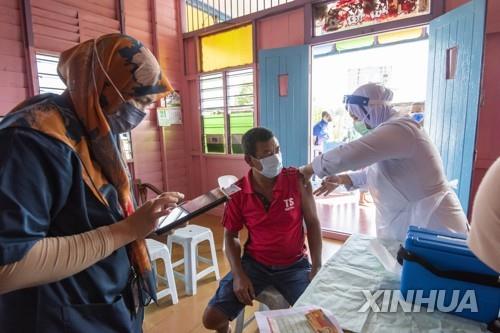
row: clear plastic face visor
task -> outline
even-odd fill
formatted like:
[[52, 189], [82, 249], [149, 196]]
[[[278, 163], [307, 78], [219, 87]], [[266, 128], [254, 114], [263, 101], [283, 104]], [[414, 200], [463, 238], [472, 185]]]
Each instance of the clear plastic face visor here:
[[[363, 121], [366, 119], [370, 119], [370, 115], [368, 113], [366, 109], [369, 103], [369, 98], [367, 97], [356, 95], [344, 95], [343, 101], [346, 111], [350, 112], [349, 111], [348, 104], [354, 105], [358, 105], [363, 112], [365, 116], [363, 119], [359, 119], [357, 120]], [[351, 116], [353, 116], [352, 113]]]

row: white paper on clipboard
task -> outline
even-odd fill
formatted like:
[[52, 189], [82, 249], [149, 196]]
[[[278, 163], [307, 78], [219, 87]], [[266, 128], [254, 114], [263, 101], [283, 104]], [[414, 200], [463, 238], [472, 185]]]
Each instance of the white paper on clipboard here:
[[[313, 310], [321, 309], [332, 323], [335, 325], [338, 333], [344, 333], [335, 317], [329, 311], [320, 307], [310, 305], [302, 307], [279, 310], [263, 311], [255, 313], [255, 317], [260, 333], [314, 333], [314, 331], [308, 323], [304, 315]], [[270, 322], [279, 322], [279, 327], [271, 327]]]

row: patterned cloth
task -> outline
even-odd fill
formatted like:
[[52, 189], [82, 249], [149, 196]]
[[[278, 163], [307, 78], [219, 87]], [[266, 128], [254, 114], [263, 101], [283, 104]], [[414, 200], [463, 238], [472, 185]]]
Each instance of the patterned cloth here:
[[[128, 217], [134, 210], [131, 187], [127, 167], [121, 156], [114, 136], [105, 117], [114, 113], [125, 100], [145, 100], [156, 101], [173, 90], [153, 54], [138, 41], [131, 37], [119, 34], [108, 34], [82, 43], [62, 53], [58, 66], [58, 73], [67, 86], [67, 90], [73, 106], [74, 114], [60, 112], [56, 105], [46, 101], [43, 95], [36, 96], [23, 102], [14, 108], [1, 123], [1, 128], [13, 126], [31, 128], [64, 142], [76, 152], [82, 163], [82, 177], [95, 196], [105, 205], [110, 206], [102, 194], [108, 184], [113, 185], [117, 190], [123, 215]], [[138, 240], [129, 245], [129, 256], [134, 269], [140, 274], [144, 290], [156, 300], [154, 278], [144, 240]]]

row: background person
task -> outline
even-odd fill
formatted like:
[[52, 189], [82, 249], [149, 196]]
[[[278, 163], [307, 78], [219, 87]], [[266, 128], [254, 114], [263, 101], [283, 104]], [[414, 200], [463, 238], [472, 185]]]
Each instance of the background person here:
[[314, 145], [318, 146], [322, 145], [324, 141], [327, 141], [330, 137], [328, 133], [328, 125], [332, 120], [332, 116], [327, 111], [323, 111], [322, 114], [322, 118], [319, 122], [314, 125], [313, 130], [314, 141]]

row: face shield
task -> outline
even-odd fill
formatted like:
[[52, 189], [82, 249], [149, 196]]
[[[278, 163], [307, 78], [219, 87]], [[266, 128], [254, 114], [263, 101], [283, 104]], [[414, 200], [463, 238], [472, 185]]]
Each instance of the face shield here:
[[[346, 111], [347, 111], [352, 115], [353, 115], [349, 108], [349, 105], [357, 105], [362, 111], [364, 115], [363, 119], [357, 119], [360, 121], [365, 122], [370, 119], [370, 115], [367, 110], [367, 109], [369, 102], [369, 98], [367, 97], [356, 95], [344, 95], [343, 102], [345, 106]], [[356, 118], [359, 118], [356, 116], [355, 114]]]

